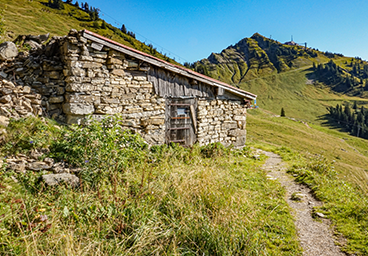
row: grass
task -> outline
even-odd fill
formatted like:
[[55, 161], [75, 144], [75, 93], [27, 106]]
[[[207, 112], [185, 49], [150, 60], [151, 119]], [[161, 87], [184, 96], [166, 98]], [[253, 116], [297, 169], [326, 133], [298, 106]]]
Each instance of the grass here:
[[344, 236], [347, 240], [346, 244], [342, 244], [343, 250], [349, 253], [359, 255], [367, 255], [368, 242], [368, 220], [367, 216], [368, 202], [367, 198], [368, 192], [368, 177], [366, 169], [368, 162], [368, 148], [366, 140], [351, 136], [345, 133], [315, 125], [306, 125], [301, 122], [291, 120], [287, 118], [276, 117], [259, 109], [248, 111], [247, 124], [248, 142], [258, 144], [255, 146], [280, 154], [289, 167], [289, 172], [297, 175], [296, 180], [307, 185], [311, 188], [318, 199], [325, 202], [321, 210], [331, 219], [337, 236]]
[[[140, 138], [118, 129], [118, 119], [112, 119], [103, 123], [94, 123], [89, 127], [55, 128], [47, 125], [24, 136], [25, 143], [48, 131], [52, 138], [65, 138], [37, 144], [49, 151], [49, 155], [67, 160], [84, 169], [78, 175], [82, 180], [82, 186], [76, 189], [60, 186], [56, 188], [47, 188], [37, 181], [42, 173], [29, 172], [25, 175], [12, 172], [3, 168], [0, 174], [0, 254], [13, 255], [37, 255], [42, 254], [65, 255], [237, 255], [302, 255], [289, 207], [284, 199], [285, 191], [278, 183], [267, 179], [266, 174], [260, 167], [265, 159], [255, 160], [250, 149], [232, 150], [225, 148], [220, 144], [213, 144], [203, 147], [184, 148], [173, 145], [147, 148]], [[10, 127], [17, 127], [18, 132], [26, 130], [34, 123], [39, 124], [42, 120], [31, 119], [12, 123]], [[17, 137], [16, 131], [9, 128], [5, 144]], [[17, 153], [30, 154], [32, 149], [23, 148], [19, 144]], [[2, 155], [9, 151], [2, 147]], [[96, 142], [91, 144], [89, 138]]]
[[[181, 65], [174, 60], [169, 58], [152, 47], [148, 46], [136, 39], [121, 32], [120, 29], [108, 24], [105, 29], [101, 29], [102, 19], [96, 21], [92, 21], [87, 13], [73, 5], [64, 3], [64, 10], [58, 10], [48, 7], [48, 0], [36, 0], [32, 1], [26, 0], [0, 0], [0, 10], [3, 10], [3, 15], [5, 26], [6, 35], [0, 38], [0, 42], [8, 40], [14, 41], [18, 35], [33, 35], [50, 33], [51, 36], [66, 36], [71, 29], [76, 29], [78, 30], [87, 29], [123, 44], [136, 49], [147, 53], [174, 64]], [[1, 24], [0, 31], [1, 33]]]
[[328, 113], [327, 108], [329, 106], [335, 106], [344, 102], [350, 102], [357, 101], [360, 103], [359, 107], [362, 106], [368, 107], [368, 100], [356, 97], [350, 97], [332, 92], [330, 89], [321, 85], [317, 86], [312, 84], [306, 84], [307, 78], [311, 72], [308, 67], [297, 70], [295, 70], [263, 77], [240, 84], [241, 88], [257, 95], [257, 105], [263, 109], [270, 111], [275, 114], [280, 115], [281, 108], [284, 108], [287, 116], [314, 123], [319, 125], [328, 121], [323, 117]]

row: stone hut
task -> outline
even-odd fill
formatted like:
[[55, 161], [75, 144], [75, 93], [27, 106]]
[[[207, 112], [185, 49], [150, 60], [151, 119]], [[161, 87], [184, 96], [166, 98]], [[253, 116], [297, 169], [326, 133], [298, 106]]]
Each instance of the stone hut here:
[[[36, 97], [41, 104], [33, 113], [46, 115], [69, 124], [82, 122], [87, 115], [97, 118], [112, 114], [120, 114], [123, 125], [142, 135], [149, 144], [161, 144], [173, 142], [188, 146], [196, 142], [202, 145], [218, 141], [226, 145], [243, 146], [246, 138], [246, 110], [252, 100], [257, 99], [255, 95], [180, 66], [172, 64], [121, 44], [87, 30], [79, 31], [71, 30], [67, 37], [53, 37], [47, 45], [30, 53], [18, 56], [13, 61], [0, 65], [0, 75], [5, 79], [3, 85], [13, 83], [18, 97], [23, 97], [24, 102]], [[14, 108], [14, 100], [0, 107], [0, 115], [6, 115], [6, 105]], [[28, 110], [36, 109], [29, 100]], [[4, 90], [0, 90], [4, 97], [11, 93], [4, 94]], [[23, 95], [23, 90], [27, 91], [28, 95]], [[24, 112], [22, 105], [17, 107]]]

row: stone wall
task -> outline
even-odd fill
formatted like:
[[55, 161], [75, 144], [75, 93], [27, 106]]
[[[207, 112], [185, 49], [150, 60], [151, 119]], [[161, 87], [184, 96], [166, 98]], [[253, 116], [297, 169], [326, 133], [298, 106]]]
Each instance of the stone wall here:
[[244, 146], [246, 138], [246, 105], [240, 101], [224, 100], [212, 100], [200, 99], [198, 102], [198, 108], [197, 117], [198, 125], [197, 140], [200, 145], [216, 142], [220, 142], [227, 146], [231, 144], [235, 146], [235, 147]]
[[41, 99], [41, 95], [37, 93], [28, 86], [17, 86], [13, 83], [9, 81], [5, 80], [0, 80], [0, 115], [8, 118], [12, 117], [17, 118], [26, 117], [30, 115], [42, 115]]
[[[6, 115], [10, 117], [22, 117], [28, 115], [25, 111], [34, 115], [44, 115], [69, 124], [82, 122], [86, 115], [91, 115], [95, 118], [99, 119], [106, 115], [117, 114], [121, 116], [123, 126], [141, 134], [146, 141], [151, 144], [165, 144], [165, 115], [166, 99], [157, 95], [152, 83], [148, 81], [147, 75], [150, 65], [119, 52], [97, 44], [88, 40], [82, 36], [82, 32], [71, 30], [67, 37], [53, 37], [49, 43], [33, 51], [29, 54], [25, 53], [19, 54], [14, 60], [0, 63], [0, 75], [6, 82], [0, 83], [1, 102], [7, 105], [7, 110], [3, 110], [4, 104], [0, 109], [0, 115]], [[242, 146], [245, 142], [245, 135], [246, 107], [244, 102], [226, 99], [220, 100], [205, 98], [198, 98], [197, 123], [197, 141], [202, 145], [218, 141], [226, 145]], [[15, 111], [17, 115], [7, 114], [16, 105]], [[8, 94], [9, 86], [13, 88]]]
[[66, 87], [62, 108], [65, 115], [67, 123], [78, 123], [87, 115], [92, 115], [96, 118], [100, 118], [108, 114], [120, 114], [123, 120], [122, 124], [127, 127], [141, 134], [149, 144], [161, 144], [165, 143], [165, 99], [157, 96], [154, 92], [152, 83], [147, 81], [147, 73], [144, 66], [139, 66], [137, 61], [126, 56], [122, 53], [106, 48], [106, 47], [100, 51], [92, 48], [92, 43], [87, 41], [80, 33], [71, 32], [61, 47], [61, 51], [65, 65], [64, 72]]

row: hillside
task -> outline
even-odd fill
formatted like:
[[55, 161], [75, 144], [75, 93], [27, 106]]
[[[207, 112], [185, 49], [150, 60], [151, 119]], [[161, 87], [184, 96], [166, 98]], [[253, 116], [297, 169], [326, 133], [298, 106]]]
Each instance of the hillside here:
[[236, 44], [228, 47], [220, 53], [213, 53], [207, 58], [191, 64], [185, 64], [198, 71], [258, 95], [257, 102], [258, 106], [277, 114], [284, 108], [288, 116], [303, 120], [320, 124], [329, 124], [331, 120], [325, 115], [329, 113], [326, 108], [349, 102], [356, 102], [359, 107], [367, 107], [367, 88], [366, 83], [368, 75], [368, 63], [358, 58], [345, 57], [341, 54], [336, 54], [328, 52], [324, 52], [298, 45], [287, 45], [264, 37], [256, 33], [252, 37], [243, 39]]
[[[368, 255], [368, 171], [368, 150], [367, 141], [348, 134], [329, 119], [327, 107], [346, 102], [357, 102], [358, 107], [368, 105], [365, 93], [366, 63], [358, 58], [351, 58], [297, 46], [288, 46], [257, 34], [189, 66], [196, 70], [259, 95], [256, 103], [260, 108], [249, 110], [247, 116], [247, 145], [242, 149], [226, 148], [219, 143], [183, 148], [176, 144], [148, 147], [141, 137], [122, 128], [117, 115], [100, 121], [91, 121], [88, 126], [64, 126], [50, 119], [32, 117], [16, 120], [12, 119], [7, 127], [0, 127], [0, 255], [259, 255], [303, 255], [296, 228], [293, 222], [294, 215], [287, 203], [285, 188], [271, 178], [262, 166], [267, 156], [258, 153], [257, 148], [273, 152], [281, 156], [284, 162], [282, 166], [297, 181], [311, 188], [314, 196], [325, 204], [313, 208], [330, 220], [317, 219], [322, 222], [331, 221], [334, 233], [343, 251], [355, 255]], [[88, 29], [171, 62], [167, 57], [99, 19], [93, 21], [88, 13], [72, 5], [65, 4], [65, 9], [57, 10], [48, 6], [48, 1], [0, 0], [0, 8], [3, 12], [6, 32], [4, 40], [14, 40], [18, 34], [41, 34], [49, 32], [53, 35], [65, 35], [71, 28]], [[78, 182], [49, 185], [43, 176], [64, 174], [78, 178]], [[282, 107], [286, 110], [286, 118], [278, 116]]]
[[147, 45], [136, 39], [134, 35], [130, 34], [131, 32], [124, 33], [119, 29], [103, 21], [103, 19], [91, 17], [91, 15], [81, 8], [71, 4], [64, 3], [64, 9], [58, 9], [50, 7], [47, 0], [36, 0], [32, 1], [24, 0], [0, 0], [0, 10], [3, 10], [3, 21], [5, 25], [5, 31], [4, 36], [0, 38], [0, 42], [8, 40], [14, 41], [18, 35], [27, 35], [31, 34], [36, 35], [49, 33], [53, 36], [62, 36], [67, 35], [71, 28], [79, 30], [86, 29], [104, 36], [118, 42], [141, 51], [148, 53], [163, 60], [179, 65], [180, 64], [159, 52], [151, 45]]

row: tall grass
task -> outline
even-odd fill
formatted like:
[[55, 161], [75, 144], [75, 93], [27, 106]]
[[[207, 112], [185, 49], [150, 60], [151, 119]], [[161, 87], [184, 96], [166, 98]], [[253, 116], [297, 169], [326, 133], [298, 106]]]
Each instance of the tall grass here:
[[61, 128], [59, 135], [63, 139], [56, 140], [49, 145], [50, 155], [62, 159], [82, 168], [78, 175], [81, 179], [81, 186], [75, 190], [63, 185], [55, 188], [47, 188], [39, 182], [40, 173], [28, 172], [25, 176], [3, 169], [0, 175], [0, 252], [9, 255], [153, 255], [301, 255], [291, 215], [283, 197], [284, 191], [279, 184], [268, 180], [264, 172], [260, 168], [263, 161], [255, 160], [250, 149], [236, 150], [225, 148], [220, 144], [213, 144], [203, 147], [183, 148], [177, 145], [148, 147], [139, 136], [121, 130], [118, 118], [111, 118], [99, 123], [93, 122], [87, 127]]

